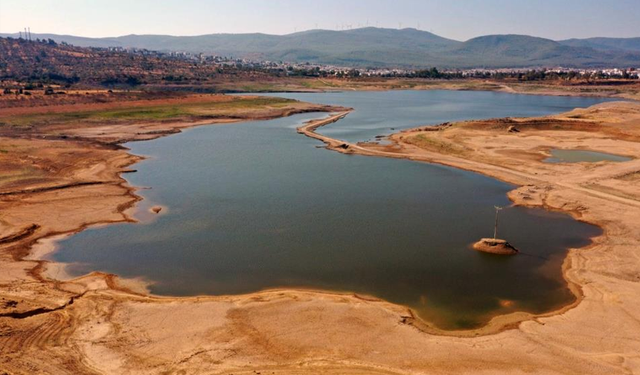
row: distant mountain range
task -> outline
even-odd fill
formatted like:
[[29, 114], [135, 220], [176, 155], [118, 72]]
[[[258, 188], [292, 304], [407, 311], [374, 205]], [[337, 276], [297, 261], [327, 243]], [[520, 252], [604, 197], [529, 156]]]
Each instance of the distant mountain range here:
[[[180, 51], [276, 61], [307, 62], [343, 66], [365, 67], [458, 68], [514, 68], [563, 66], [580, 68], [599, 67], [640, 67], [640, 38], [604, 38], [572, 39], [559, 41], [523, 35], [491, 35], [474, 38], [464, 42], [444, 38], [429, 32], [412, 29], [388, 29], [369, 27], [345, 31], [313, 30], [286, 35], [250, 34], [214, 34], [198, 36], [134, 35], [105, 38], [94, 38], [49, 34], [33, 34], [33, 38], [50, 38], [56, 41], [83, 47], [131, 47], [162, 51]], [[17, 34], [0, 34], [6, 36], [17, 37]]]

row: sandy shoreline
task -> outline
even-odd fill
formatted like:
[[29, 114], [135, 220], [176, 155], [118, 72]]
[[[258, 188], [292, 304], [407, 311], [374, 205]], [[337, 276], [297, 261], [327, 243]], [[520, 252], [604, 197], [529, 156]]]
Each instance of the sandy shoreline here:
[[[342, 152], [434, 162], [478, 172], [522, 186], [508, 194], [516, 204], [538, 206], [571, 213], [575, 218], [600, 225], [605, 231], [587, 250], [571, 251], [564, 262], [565, 276], [581, 301], [554, 312], [540, 316], [513, 314], [497, 317], [480, 331], [456, 332], [449, 338], [413, 316], [407, 309], [384, 301], [347, 294], [304, 290], [272, 290], [237, 296], [171, 298], [145, 295], [140, 283], [120, 280], [112, 275], [96, 273], [61, 282], [42, 278], [42, 263], [24, 258], [35, 241], [32, 237], [2, 247], [11, 256], [0, 259], [0, 268], [7, 271], [0, 279], [3, 286], [0, 315], [0, 349], [9, 356], [0, 360], [0, 369], [27, 374], [29, 368], [52, 373], [112, 373], [116, 372], [151, 373], [161, 369], [178, 372], [202, 369], [214, 373], [251, 373], [257, 370], [272, 370], [278, 373], [415, 373], [480, 372], [603, 373], [632, 372], [638, 369], [640, 344], [632, 338], [640, 331], [639, 302], [628, 297], [638, 291], [638, 253], [623, 261], [631, 286], [625, 285], [623, 302], [630, 305], [609, 320], [616, 323], [604, 339], [600, 324], [613, 297], [593, 287], [597, 281], [583, 279], [593, 261], [589, 256], [600, 251], [619, 263], [615, 242], [623, 241], [626, 248], [639, 245], [638, 234], [628, 228], [639, 210], [633, 186], [608, 182], [602, 173], [581, 167], [580, 173], [591, 173], [600, 184], [626, 196], [563, 181], [549, 181], [549, 173], [565, 172], [562, 165], [541, 172], [536, 164], [529, 170], [499, 166], [488, 159], [456, 155], [420, 148], [400, 138], [417, 135], [406, 131], [390, 137], [394, 145], [351, 144], [316, 134], [316, 128], [344, 117], [348, 112], [305, 124], [298, 131], [328, 144], [328, 148]], [[112, 170], [91, 168], [81, 175], [107, 176], [108, 183], [39, 192], [41, 199], [26, 199], [36, 213], [52, 201], [81, 199], [91, 212], [66, 217], [67, 223], [41, 223], [54, 234], [77, 231], [89, 225], [132, 220], [124, 213], [139, 200], [132, 189], [118, 176], [139, 159], [123, 150], [110, 150]], [[614, 167], [616, 175], [638, 171], [637, 158], [631, 167]], [[504, 135], [489, 131], [483, 140]], [[39, 250], [41, 256], [51, 250], [50, 243]], [[632, 145], [627, 146], [631, 155], [640, 156]], [[629, 211], [619, 215], [620, 207], [632, 207]], [[607, 137], [596, 140], [604, 147]], [[87, 216], [101, 219], [86, 223]], [[6, 215], [0, 223], [5, 233]], [[594, 289], [603, 297], [594, 299]], [[602, 199], [613, 207], [602, 207]], [[608, 259], [596, 260], [597, 267]], [[167, 321], [167, 315], [181, 319]], [[21, 215], [9, 213], [14, 220]], [[9, 304], [16, 300], [18, 308]]]
[[[534, 160], [541, 164], [529, 169], [515, 167], [499, 157], [487, 158], [482, 149], [499, 149], [506, 153], [516, 150], [506, 150], [509, 145], [507, 126], [502, 126], [498, 135], [494, 129], [485, 132], [484, 136], [480, 137], [480, 131], [464, 133], [476, 123], [484, 123], [486, 128], [495, 128], [495, 120], [479, 121], [467, 121], [460, 132], [466, 135], [465, 141], [469, 140], [470, 148], [461, 154], [452, 147], [459, 146], [462, 137], [459, 133], [449, 137], [450, 145], [438, 144], [432, 139], [426, 147], [417, 146], [414, 138], [446, 132], [452, 125], [448, 124], [437, 130], [424, 127], [402, 131], [386, 138], [392, 145], [381, 145], [374, 143], [350, 143], [324, 136], [315, 132], [316, 129], [332, 121], [311, 121], [297, 130], [301, 133], [325, 143], [329, 149], [343, 153], [396, 158], [440, 164], [483, 174], [520, 186], [509, 193], [509, 197], [515, 205], [538, 207], [570, 214], [575, 219], [596, 225], [603, 229], [603, 235], [593, 239], [592, 245], [579, 249], [571, 249], [563, 264], [563, 273], [570, 289], [576, 297], [576, 301], [555, 311], [539, 315], [520, 313], [498, 316], [485, 327], [470, 332], [458, 331], [452, 333], [458, 336], [495, 333], [503, 329], [512, 328], [522, 321], [563, 314], [579, 305], [584, 300], [583, 285], [573, 276], [582, 270], [575, 266], [583, 253], [610, 247], [619, 239], [614, 239], [612, 223], [599, 215], [587, 215], [591, 207], [583, 203], [582, 195], [617, 203], [632, 210], [634, 214], [618, 215], [617, 219], [632, 227], [637, 224], [640, 217], [640, 188], [635, 184], [620, 185], [619, 181], [610, 182], [605, 180], [631, 176], [640, 183], [640, 147], [637, 143], [640, 139], [640, 105], [634, 102], [620, 103], [615, 102], [593, 106], [585, 110], [577, 109], [569, 113], [543, 118], [540, 125], [543, 130], [535, 129], [536, 135], [528, 134], [524, 137], [536, 137], [555, 136], [557, 131], [542, 135], [546, 124], [541, 124], [557, 119], [561, 121], [577, 118], [583, 119], [588, 126], [598, 127], [602, 122], [612, 126], [602, 137], [594, 135], [592, 140], [585, 133], [568, 136], [576, 145], [566, 148], [609, 152], [632, 157], [632, 161], [618, 166], [614, 163], [583, 163], [577, 172], [589, 171], [590, 175], [578, 183], [569, 182], [574, 176], [557, 179], [552, 173], [565, 171], [570, 168], [565, 164], [553, 171], [555, 166], [542, 164], [542, 155], [526, 155], [527, 162]], [[572, 202], [550, 203], [549, 196], [554, 188], [572, 190]], [[430, 333], [449, 334], [453, 332], [439, 332], [427, 323], [416, 319], [415, 326]], [[575, 123], [570, 123], [566, 131], [597, 133], [599, 129], [577, 129]], [[616, 189], [607, 190], [594, 187], [607, 181], [611, 187], [617, 182]], [[528, 126], [526, 118], [522, 122], [512, 121], [508, 126]], [[547, 154], [552, 146], [538, 147], [535, 152]], [[569, 140], [557, 141], [558, 148], [565, 148]], [[627, 128], [620, 133], [616, 126], [623, 123]], [[540, 176], [539, 165], [547, 170], [544, 177]], [[636, 143], [622, 146], [621, 142], [629, 141]], [[640, 274], [636, 273], [632, 280], [640, 280]], [[618, 131], [617, 137], [608, 138]], [[593, 171], [599, 167], [601, 174]], [[606, 170], [607, 166], [618, 171]], [[511, 166], [505, 168], [503, 163]], [[636, 236], [634, 244], [638, 244]], [[436, 140], [441, 141], [444, 136]]]
[[[425, 158], [420, 155], [408, 154], [396, 151], [385, 151], [398, 146], [398, 141], [395, 137], [398, 133], [386, 138], [394, 142], [393, 146], [381, 146], [375, 143], [352, 143], [329, 137], [316, 132], [316, 130], [324, 126], [338, 121], [348, 115], [352, 111], [346, 111], [328, 117], [324, 119], [312, 120], [297, 129], [299, 133], [325, 143], [328, 149], [342, 153], [412, 160], [438, 164], [490, 176], [505, 182], [517, 184], [516, 180], [501, 174], [490, 174], [480, 168], [475, 168], [466, 164], [461, 160], [461, 165], [446, 159], [441, 160], [436, 157], [432, 159]], [[583, 295], [580, 285], [566, 278], [571, 263], [564, 260], [563, 265], [563, 273], [567, 286], [576, 298], [573, 302], [551, 311], [540, 314], [534, 314], [526, 312], [517, 312], [506, 314], [497, 314], [485, 325], [479, 328], [467, 330], [443, 330], [420, 318], [411, 311], [411, 318], [406, 322], [425, 332], [436, 335], [460, 337], [475, 337], [481, 335], [489, 335], [513, 328], [523, 321], [541, 317], [551, 316], [565, 312], [576, 306], [581, 302]], [[530, 205], [513, 195], [511, 191], [508, 196], [514, 205], [535, 207], [539, 205]], [[546, 209], [570, 214], [574, 219], [585, 221], [574, 211], [568, 211], [542, 205]], [[603, 223], [585, 222], [596, 225], [604, 230]], [[587, 251], [594, 243], [578, 249]], [[530, 179], [540, 184], [541, 180]], [[640, 207], [640, 202], [630, 202], [636, 204]]]

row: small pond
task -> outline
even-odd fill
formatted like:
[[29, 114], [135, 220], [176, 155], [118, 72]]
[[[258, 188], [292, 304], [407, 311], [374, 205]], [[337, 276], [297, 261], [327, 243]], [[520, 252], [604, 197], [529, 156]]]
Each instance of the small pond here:
[[632, 158], [624, 156], [607, 153], [584, 150], [553, 149], [550, 152], [552, 156], [544, 160], [546, 163], [567, 163], [590, 162], [597, 162], [604, 161], [619, 162], [630, 161]]

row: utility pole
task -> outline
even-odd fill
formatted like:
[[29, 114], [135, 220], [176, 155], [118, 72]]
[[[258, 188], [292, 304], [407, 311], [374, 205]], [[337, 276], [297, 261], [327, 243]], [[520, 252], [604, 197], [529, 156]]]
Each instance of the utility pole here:
[[503, 208], [498, 206], [494, 206], [496, 210], [495, 220], [494, 231], [494, 241], [497, 237], [498, 219], [498, 215], [499, 211], [503, 209]]

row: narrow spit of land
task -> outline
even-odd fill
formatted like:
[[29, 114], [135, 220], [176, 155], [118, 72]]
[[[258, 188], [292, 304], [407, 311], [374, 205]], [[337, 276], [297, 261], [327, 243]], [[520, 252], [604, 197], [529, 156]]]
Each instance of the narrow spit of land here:
[[[640, 235], [636, 220], [640, 215], [640, 142], [640, 104], [607, 104], [541, 119], [493, 120], [446, 125], [434, 130], [422, 128], [390, 136], [391, 145], [347, 143], [319, 135], [314, 129], [346, 116], [346, 109], [314, 106], [298, 103], [264, 103], [252, 116], [266, 118], [304, 111], [331, 111], [339, 114], [304, 125], [298, 131], [327, 143], [329, 148], [340, 152], [414, 159], [472, 170], [523, 186], [509, 194], [514, 203], [570, 212], [576, 218], [603, 226], [605, 232], [590, 248], [570, 252], [565, 264], [565, 276], [581, 301], [549, 316], [512, 315], [495, 318], [483, 331], [458, 332], [457, 336], [443, 336], [413, 317], [406, 308], [372, 298], [316, 291], [273, 290], [239, 296], [168, 298], [147, 295], [140, 284], [100, 272], [65, 281], [49, 279], [52, 263], [29, 259], [28, 253], [50, 251], [51, 242], [42, 239], [79, 230], [89, 225], [131, 220], [126, 211], [139, 199], [119, 176], [139, 159], [119, 147], [116, 139], [128, 140], [131, 135], [144, 139], [157, 137], [197, 123], [183, 118], [151, 122], [133, 131], [119, 121], [66, 127], [63, 120], [49, 120], [46, 134], [43, 128], [18, 128], [15, 134], [4, 133], [1, 142], [5, 179], [3, 183], [0, 254], [0, 369], [10, 373], [112, 373], [203, 372], [246, 374], [272, 372], [280, 374], [323, 373], [367, 373], [390, 374], [425, 372], [444, 373], [513, 372], [564, 373], [630, 373], [640, 369], [640, 342], [636, 339], [640, 328]], [[635, 158], [631, 162], [565, 165], [542, 163], [549, 149], [561, 147], [611, 151]], [[247, 110], [236, 108], [219, 121], [242, 121]], [[508, 126], [515, 126], [520, 132], [508, 132]], [[138, 127], [139, 118], [127, 124]]]

